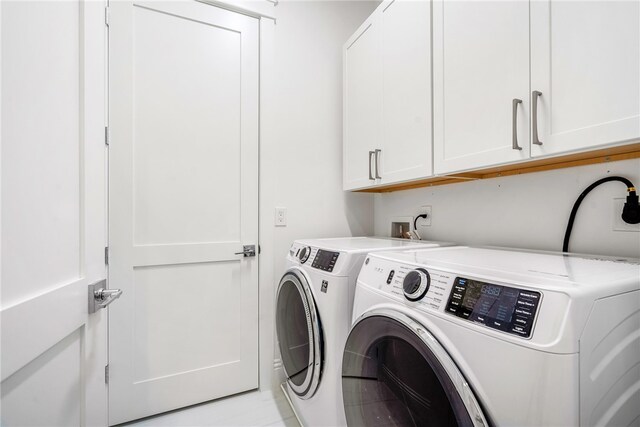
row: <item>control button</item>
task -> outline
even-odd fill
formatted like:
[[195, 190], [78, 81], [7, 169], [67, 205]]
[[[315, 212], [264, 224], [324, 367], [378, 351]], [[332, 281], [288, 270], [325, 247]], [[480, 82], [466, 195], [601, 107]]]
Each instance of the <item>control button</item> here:
[[521, 290], [519, 296], [521, 298], [526, 299], [533, 300], [537, 301], [539, 299], [540, 295], [537, 293], [532, 292], [524, 291]]
[[395, 273], [395, 271], [393, 270], [391, 270], [387, 278], [386, 284], [391, 284], [393, 277]]
[[311, 248], [309, 247], [303, 247], [300, 251], [298, 255], [298, 257], [301, 263], [304, 264], [309, 258], [311, 252]]
[[514, 312], [518, 315], [531, 317], [532, 316], [532, 312], [526, 309], [522, 308], [516, 308]]
[[429, 288], [430, 282], [430, 277], [428, 271], [422, 268], [408, 272], [403, 281], [403, 291], [406, 298], [410, 301], [417, 301], [424, 297]]
[[523, 317], [517, 316], [516, 315], [514, 322], [514, 324], [516, 324], [523, 327], [527, 326], [530, 322], [531, 320], [532, 319]]
[[528, 337], [530, 333], [530, 332], [529, 328], [523, 328], [518, 326], [514, 326], [508, 331], [524, 337]]
[[517, 303], [518, 306], [526, 308], [535, 308], [536, 304], [533, 302], [526, 300], [518, 299], [516, 303]]

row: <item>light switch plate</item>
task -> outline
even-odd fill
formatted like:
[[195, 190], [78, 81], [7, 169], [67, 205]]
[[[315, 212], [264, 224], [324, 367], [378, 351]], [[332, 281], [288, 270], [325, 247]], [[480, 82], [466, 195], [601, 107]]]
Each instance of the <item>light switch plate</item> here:
[[286, 208], [282, 207], [276, 207], [275, 210], [275, 226], [278, 226], [283, 227], [287, 225], [287, 212]]

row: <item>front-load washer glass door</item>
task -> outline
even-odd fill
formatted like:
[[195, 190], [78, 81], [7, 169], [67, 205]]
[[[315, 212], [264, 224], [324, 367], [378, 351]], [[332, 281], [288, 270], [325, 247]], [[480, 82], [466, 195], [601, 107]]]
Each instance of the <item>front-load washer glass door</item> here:
[[284, 370], [291, 390], [303, 399], [310, 398], [315, 392], [320, 380], [322, 358], [322, 338], [320, 320], [314, 299], [308, 282], [300, 271], [290, 270], [282, 278], [278, 288], [276, 314], [276, 331]]
[[363, 316], [352, 328], [344, 350], [342, 372], [343, 403], [348, 426], [480, 426], [487, 425], [487, 421], [466, 381], [446, 351], [426, 329], [404, 314], [390, 310], [378, 310]]

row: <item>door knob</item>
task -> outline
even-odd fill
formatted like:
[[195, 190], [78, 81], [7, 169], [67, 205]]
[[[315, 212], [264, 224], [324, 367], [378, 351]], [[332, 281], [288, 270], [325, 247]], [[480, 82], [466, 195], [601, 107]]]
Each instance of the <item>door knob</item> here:
[[123, 292], [121, 289], [106, 289], [106, 279], [89, 285], [89, 296], [89, 307], [88, 309], [90, 315], [100, 309], [105, 308], [121, 296]]
[[235, 255], [242, 255], [245, 257], [252, 257], [256, 256], [256, 252], [255, 245], [244, 245], [243, 247], [243, 251], [241, 252], [236, 252]]

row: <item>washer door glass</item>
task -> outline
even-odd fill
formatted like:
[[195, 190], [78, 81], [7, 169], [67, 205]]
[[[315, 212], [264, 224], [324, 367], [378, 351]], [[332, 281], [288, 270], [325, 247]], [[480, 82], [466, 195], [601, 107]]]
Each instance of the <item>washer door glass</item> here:
[[[486, 425], [486, 421], [462, 376], [444, 350], [431, 335], [408, 317], [399, 313], [392, 316], [374, 315], [361, 320], [353, 327], [345, 347], [342, 372], [343, 402], [348, 425], [359, 426], [469, 426]], [[465, 403], [468, 398], [474, 402]]]
[[276, 316], [276, 330], [284, 369], [291, 388], [296, 394], [304, 398], [311, 397], [315, 391], [319, 381], [321, 357], [321, 347], [320, 324], [314, 301], [308, 284], [303, 275], [293, 272], [289, 272], [283, 276], [278, 289]]

